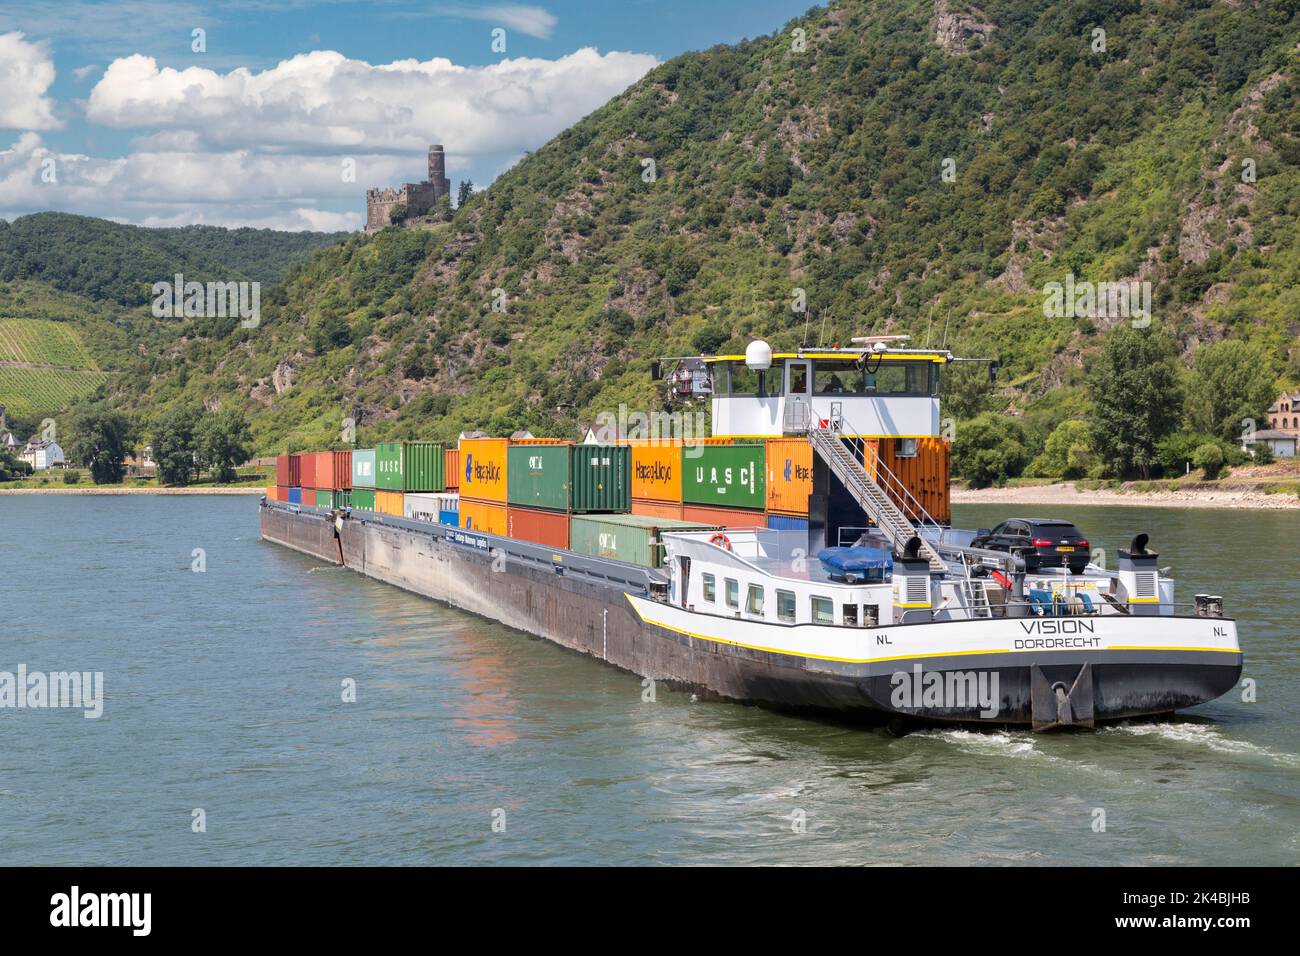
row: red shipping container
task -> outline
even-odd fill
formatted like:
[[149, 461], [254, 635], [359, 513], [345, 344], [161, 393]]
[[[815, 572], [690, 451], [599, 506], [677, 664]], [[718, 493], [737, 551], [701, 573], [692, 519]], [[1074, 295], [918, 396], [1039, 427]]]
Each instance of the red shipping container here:
[[288, 480], [285, 484], [289, 487], [301, 487], [301, 455], [297, 454], [291, 454], [287, 456], [288, 458]]
[[569, 545], [569, 514], [563, 512], [547, 511], [510, 506], [507, 515], [507, 535], [515, 539], [532, 542], [553, 548], [567, 549]]
[[331, 456], [333, 473], [332, 478], [332, 484], [319, 486], [336, 489], [346, 489], [351, 488], [352, 451], [336, 451], [327, 454]]
[[316, 478], [318, 453], [303, 453], [300, 457], [300, 486], [304, 488], [313, 488], [318, 487]]
[[683, 513], [682, 517], [686, 520], [729, 529], [767, 528], [766, 514], [759, 511], [687, 504], [683, 506]]
[[303, 488], [301, 491], [301, 505], [315, 506], [316, 502], [316, 490], [313, 488]]
[[289, 492], [289, 486], [276, 485], [275, 491], [274, 500], [281, 502], [288, 502]]
[[683, 520], [683, 505], [679, 502], [669, 502], [640, 498], [633, 498], [631, 502], [631, 514], [663, 519]]
[[276, 459], [276, 485], [282, 487], [288, 487], [291, 485], [290, 478], [290, 456], [287, 454], [279, 454]]
[[447, 448], [444, 452], [445, 487], [447, 491], [457, 491], [460, 486], [460, 453], [458, 448]]

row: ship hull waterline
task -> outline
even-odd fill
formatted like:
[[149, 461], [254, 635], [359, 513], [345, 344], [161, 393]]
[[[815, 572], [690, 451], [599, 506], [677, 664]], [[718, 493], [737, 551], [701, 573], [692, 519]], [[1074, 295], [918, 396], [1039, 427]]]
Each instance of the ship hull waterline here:
[[[970, 629], [972, 651], [909, 654], [898, 639], [918, 626], [880, 629], [891, 645], [878, 654], [815, 655], [768, 648], [763, 641], [737, 641], [733, 622], [690, 613], [655, 600], [633, 580], [619, 581], [619, 573], [581, 572], [565, 562], [577, 556], [527, 547], [511, 540], [369, 514], [341, 517], [309, 508], [264, 501], [259, 509], [261, 538], [595, 657], [645, 678], [707, 698], [896, 727], [924, 724], [1055, 727], [1164, 715], [1218, 698], [1237, 684], [1242, 668], [1241, 652], [1207, 647], [1141, 648], [1154, 618], [1105, 617], [1109, 639], [1104, 648], [979, 652], [1015, 628], [1024, 636], [1037, 628], [1032, 621], [976, 621], [920, 626], [932, 629]], [[1236, 646], [1235, 623], [1229, 619], [1194, 620], [1223, 638], [1215, 643]]]

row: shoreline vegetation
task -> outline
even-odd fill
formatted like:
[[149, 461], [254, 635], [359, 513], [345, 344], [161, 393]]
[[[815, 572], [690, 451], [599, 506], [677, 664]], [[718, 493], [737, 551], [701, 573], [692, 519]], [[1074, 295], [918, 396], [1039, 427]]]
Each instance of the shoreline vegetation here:
[[136, 486], [110, 485], [97, 486], [93, 485], [79, 486], [30, 487], [0, 487], [0, 495], [49, 494], [66, 495], [240, 495], [265, 494], [266, 485], [188, 486], [164, 487], [141, 485]]
[[1165, 481], [1157, 480], [1119, 483], [1108, 486], [1097, 486], [1091, 482], [1013, 483], [1002, 486], [973, 489], [954, 483], [952, 490], [952, 504], [999, 504], [1061, 506], [1106, 506], [1123, 505], [1194, 509], [1242, 509], [1285, 510], [1300, 509], [1300, 497], [1295, 486], [1241, 481], [1205, 482]]

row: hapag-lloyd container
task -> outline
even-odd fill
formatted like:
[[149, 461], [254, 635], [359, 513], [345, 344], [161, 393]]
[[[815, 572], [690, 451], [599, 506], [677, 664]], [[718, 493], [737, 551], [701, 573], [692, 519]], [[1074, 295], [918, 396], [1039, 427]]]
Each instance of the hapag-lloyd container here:
[[634, 498], [673, 502], [680, 502], [682, 498], [682, 449], [680, 444], [630, 444], [631, 468], [630, 494]]
[[558, 549], [567, 549], [569, 545], [569, 516], [568, 512], [526, 508], [510, 505], [507, 510], [507, 535], [512, 538], [531, 542]]
[[683, 446], [683, 501], [688, 504], [700, 504], [725, 507], [736, 507], [763, 510], [766, 504], [766, 471], [765, 450], [762, 444], [750, 445], [717, 445]]
[[681, 520], [683, 516], [683, 505], [679, 502], [669, 502], [634, 498], [631, 503], [631, 514], [670, 520]]
[[396, 491], [442, 491], [445, 486], [444, 470], [445, 466], [444, 449], [440, 443], [421, 441], [380, 443], [374, 451], [376, 456], [375, 471], [377, 489]]
[[503, 504], [468, 499], [461, 497], [459, 510], [460, 522], [459, 527], [502, 536], [507, 536], [508, 522], [507, 507]]
[[[500, 438], [475, 438], [460, 440], [459, 489], [462, 498], [501, 503], [506, 503], [508, 488], [507, 477], [509, 440]], [[503, 511], [499, 524], [504, 529], [505, 516]]]
[[593, 515], [574, 515], [571, 520], [569, 536], [569, 549], [580, 553], [617, 560], [649, 567], [661, 567], [663, 563], [662, 531], [715, 530], [720, 526], [632, 514]]
[[355, 489], [372, 489], [376, 488], [375, 479], [375, 466], [376, 454], [375, 449], [357, 449], [352, 452], [351, 459], [351, 486]]
[[808, 499], [813, 489], [813, 475], [812, 446], [806, 438], [771, 438], [766, 443], [766, 507], [769, 512], [804, 516], [808, 515]]
[[373, 489], [367, 488], [353, 487], [351, 494], [350, 506], [353, 510], [371, 512], [375, 512], [375, 499], [376, 493]]
[[683, 508], [683, 516], [685, 520], [727, 529], [762, 528], [767, 527], [767, 517], [763, 512], [743, 509], [721, 508], [687, 504]]

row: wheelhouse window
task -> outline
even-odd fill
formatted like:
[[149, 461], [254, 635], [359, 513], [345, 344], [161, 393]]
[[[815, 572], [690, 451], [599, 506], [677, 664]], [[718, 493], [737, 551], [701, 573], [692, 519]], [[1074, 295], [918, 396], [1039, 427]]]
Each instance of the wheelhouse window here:
[[702, 575], [703, 600], [713, 604], [716, 600], [716, 590], [715, 575], [706, 573]]
[[715, 379], [725, 377], [726, 387], [720, 394], [735, 396], [757, 396], [762, 397], [781, 395], [782, 389], [783, 365], [775, 362], [769, 370], [757, 371], [750, 369], [743, 361], [724, 363], [719, 365]]
[[765, 591], [763, 587], [758, 585], [750, 585], [747, 592], [746, 607], [745, 609], [748, 614], [759, 616], [764, 616], [765, 595]]
[[780, 621], [791, 623], [796, 621], [796, 597], [794, 592], [786, 590], [778, 589], [776, 593], [777, 599], [777, 616]]
[[740, 605], [739, 600], [739, 585], [737, 580], [729, 578], [725, 580], [725, 597], [726, 605], [730, 608], [739, 609]]
[[813, 623], [822, 624], [834, 624], [834, 604], [832, 600], [824, 597], [811, 596], [811, 616]]
[[925, 361], [868, 360], [864, 363], [819, 361], [814, 364], [814, 392], [818, 395], [899, 396], [932, 396], [938, 394], [938, 381], [937, 364]]

